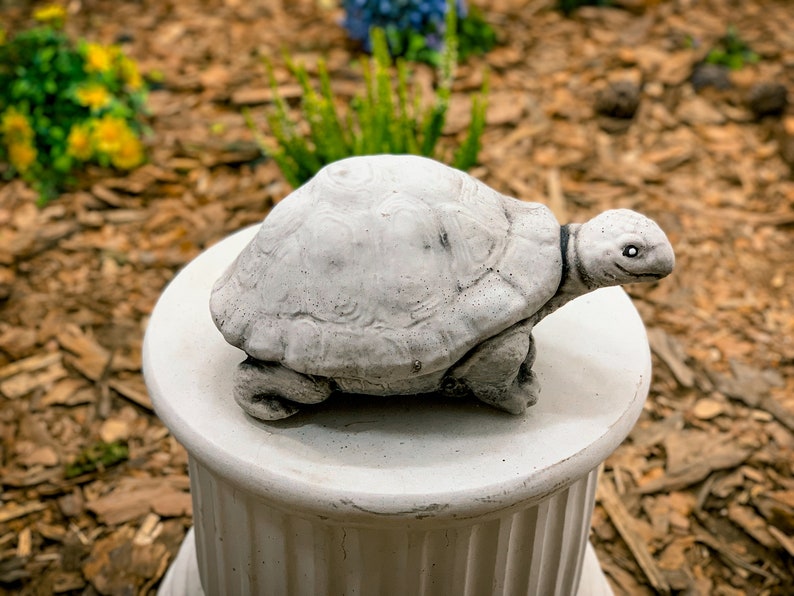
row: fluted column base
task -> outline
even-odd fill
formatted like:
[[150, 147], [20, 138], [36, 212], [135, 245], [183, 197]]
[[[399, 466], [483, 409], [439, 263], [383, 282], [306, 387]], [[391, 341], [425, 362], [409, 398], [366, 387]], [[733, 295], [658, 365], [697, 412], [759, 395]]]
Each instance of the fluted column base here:
[[159, 592], [162, 596], [241, 594], [284, 596], [309, 596], [358, 594], [379, 596], [512, 595], [608, 596], [612, 594], [586, 536], [594, 503], [597, 469], [535, 506], [508, 510], [501, 515], [461, 521], [448, 525], [413, 527], [409, 521], [400, 527], [373, 527], [365, 525], [346, 525], [340, 522], [279, 510], [223, 481], [194, 458], [190, 459], [190, 470], [196, 504], [194, 529], [188, 535]]

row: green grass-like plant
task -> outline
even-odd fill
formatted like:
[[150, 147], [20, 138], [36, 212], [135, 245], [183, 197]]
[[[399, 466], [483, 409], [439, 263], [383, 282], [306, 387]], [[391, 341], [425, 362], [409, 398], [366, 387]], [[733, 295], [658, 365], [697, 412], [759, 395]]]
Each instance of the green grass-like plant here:
[[[267, 64], [274, 98], [273, 107], [266, 115], [273, 143], [257, 134], [261, 149], [277, 163], [284, 176], [293, 187], [298, 187], [317, 173], [324, 165], [349, 156], [389, 153], [394, 154], [413, 154], [439, 158], [438, 144], [446, 121], [457, 58], [456, 17], [454, 10], [448, 10], [445, 42], [438, 68], [438, 83], [432, 105], [423, 109], [418, 95], [408, 84], [409, 72], [405, 62], [399, 59], [393, 65], [384, 31], [374, 28], [371, 35], [373, 48], [372, 57], [363, 63], [364, 90], [354, 98], [344, 114], [337, 109], [341, 103], [333, 95], [330, 78], [324, 61], [319, 61], [316, 87], [305, 67], [287, 58], [287, 66], [300, 85], [302, 92], [300, 121], [308, 125], [305, 131], [291, 118], [287, 102], [280, 96], [271, 64]], [[479, 93], [473, 96], [470, 123], [466, 137], [452, 155], [451, 165], [462, 170], [470, 169], [476, 162], [485, 125], [488, 85], [486, 78]], [[247, 114], [249, 126], [257, 133], [251, 117]]]
[[707, 55], [705, 59], [706, 63], [725, 66], [733, 70], [738, 70], [747, 64], [757, 63], [760, 59], [759, 55], [751, 49], [747, 43], [741, 39], [735, 27], [732, 26], [727, 29], [726, 35], [719, 40], [719, 46], [712, 49]]
[[118, 441], [110, 443], [100, 442], [89, 446], [82, 451], [73, 462], [67, 465], [65, 469], [65, 476], [67, 479], [72, 478], [97, 471], [101, 471], [125, 461], [129, 458], [129, 450], [126, 444]]

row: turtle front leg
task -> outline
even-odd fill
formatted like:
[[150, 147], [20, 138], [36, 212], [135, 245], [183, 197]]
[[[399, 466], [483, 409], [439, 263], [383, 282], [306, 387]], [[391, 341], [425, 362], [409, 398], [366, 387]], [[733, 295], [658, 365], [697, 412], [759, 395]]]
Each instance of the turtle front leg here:
[[527, 406], [532, 406], [537, 402], [541, 387], [540, 383], [535, 372], [533, 371], [533, 367], [537, 352], [533, 334], [529, 332], [529, 349], [526, 357], [519, 370], [517, 378], [523, 389], [528, 395]]
[[449, 374], [450, 379], [466, 387], [480, 400], [490, 405], [513, 414], [523, 414], [527, 407], [536, 402], [539, 385], [531, 368], [535, 356], [534, 343], [531, 336], [532, 323], [525, 321], [480, 344], [477, 348], [451, 370]]
[[250, 357], [239, 365], [235, 377], [234, 394], [235, 400], [244, 411], [257, 419], [270, 421], [282, 419], [299, 412], [298, 404], [313, 404], [321, 402], [328, 398], [333, 390], [330, 380], [300, 374], [276, 363], [262, 362]]

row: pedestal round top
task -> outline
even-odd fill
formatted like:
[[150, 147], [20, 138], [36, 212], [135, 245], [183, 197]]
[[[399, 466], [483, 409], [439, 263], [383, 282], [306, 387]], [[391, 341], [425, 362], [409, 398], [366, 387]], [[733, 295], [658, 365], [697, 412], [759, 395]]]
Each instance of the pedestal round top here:
[[192, 455], [230, 483], [261, 496], [275, 506], [346, 521], [409, 521], [469, 518], [535, 502], [575, 481], [601, 463], [624, 439], [640, 414], [650, 383], [650, 354], [642, 321], [625, 293], [619, 288], [602, 289], [577, 299], [542, 321], [534, 330], [538, 354], [534, 369], [543, 385], [539, 400], [524, 416], [512, 416], [475, 401], [457, 401], [440, 396], [404, 397], [337, 396], [283, 421], [264, 423], [247, 416], [235, 403], [232, 393], [234, 370], [246, 355], [226, 343], [211, 321], [208, 303], [212, 284], [257, 231], [255, 227], [243, 230], [205, 251], [185, 268], [164, 291], [151, 316], [144, 344], [144, 373], [157, 414]]

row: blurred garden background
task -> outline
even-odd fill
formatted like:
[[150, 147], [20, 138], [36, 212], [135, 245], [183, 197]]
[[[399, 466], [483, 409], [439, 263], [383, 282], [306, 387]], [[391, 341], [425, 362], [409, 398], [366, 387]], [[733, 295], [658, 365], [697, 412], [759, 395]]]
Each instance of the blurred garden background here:
[[631, 436], [605, 464], [590, 538], [616, 594], [794, 594], [794, 106], [794, 4], [787, 0], [503, 0], [456, 2], [457, 21], [445, 16], [446, 3], [346, 0], [65, 0], [60, 4], [0, 0], [0, 594], [126, 594], [154, 592], [192, 521], [185, 452], [156, 418], [141, 378], [141, 343], [149, 315], [162, 289], [183, 265], [227, 234], [258, 221], [317, 166], [346, 152], [419, 152], [454, 163], [507, 195], [548, 204], [561, 221], [581, 221], [606, 208], [629, 207], [655, 218], [671, 238], [677, 254], [676, 272], [658, 284], [628, 289], [647, 326], [656, 370], [647, 406]]

